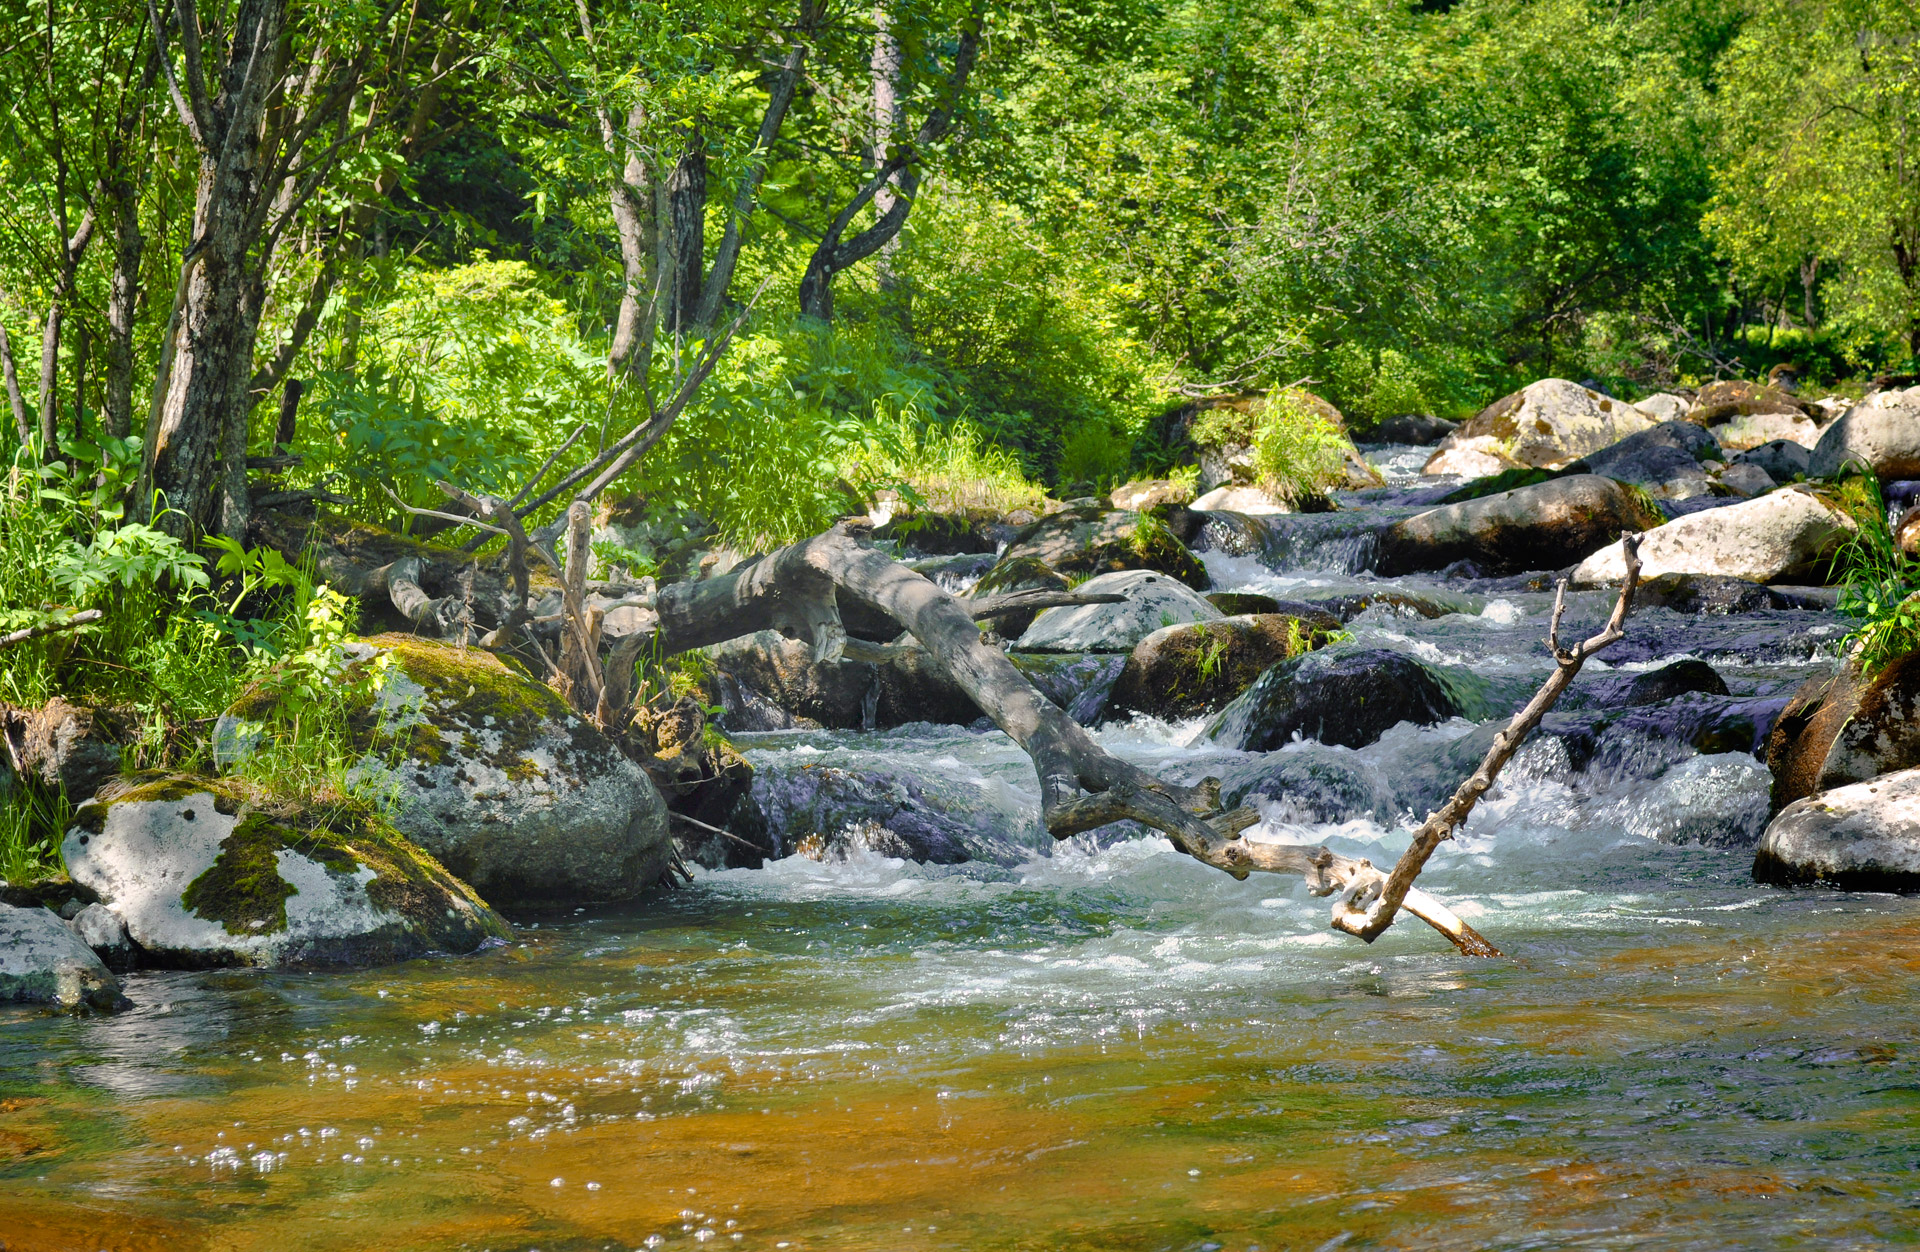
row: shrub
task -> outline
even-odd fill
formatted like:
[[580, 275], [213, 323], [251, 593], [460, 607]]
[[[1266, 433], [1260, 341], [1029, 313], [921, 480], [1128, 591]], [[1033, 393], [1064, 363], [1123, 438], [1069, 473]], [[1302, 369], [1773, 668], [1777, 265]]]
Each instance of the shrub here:
[[1838, 610], [1860, 622], [1843, 643], [1857, 657], [1864, 672], [1873, 673], [1920, 646], [1920, 563], [1908, 558], [1895, 544], [1877, 479], [1871, 474], [1854, 474], [1842, 482], [1839, 501], [1853, 517], [1857, 529], [1835, 556], [1835, 575], [1845, 583]]

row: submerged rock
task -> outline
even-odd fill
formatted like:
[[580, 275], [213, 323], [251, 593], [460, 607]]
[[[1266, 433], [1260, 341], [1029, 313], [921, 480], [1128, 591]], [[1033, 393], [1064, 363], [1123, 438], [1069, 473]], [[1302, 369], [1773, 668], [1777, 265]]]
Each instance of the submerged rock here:
[[1228, 808], [1255, 803], [1268, 820], [1320, 824], [1340, 823], [1363, 817], [1385, 822], [1396, 816], [1393, 792], [1382, 782], [1374, 768], [1352, 757], [1328, 753], [1315, 746], [1273, 752], [1229, 767], [1220, 774], [1222, 800]]
[[1769, 823], [1756, 854], [1752, 875], [1759, 881], [1784, 885], [1817, 884], [1858, 891], [1920, 891], [1920, 769], [1908, 769], [1801, 798], [1786, 807]]
[[1808, 472], [1811, 477], [1832, 478], [1849, 469], [1865, 469], [1884, 481], [1920, 478], [1920, 386], [1905, 390], [1879, 392], [1854, 406], [1823, 432], [1811, 455]]
[[[1643, 578], [1675, 573], [1720, 575], [1764, 583], [1818, 579], [1826, 573], [1829, 560], [1852, 529], [1851, 519], [1803, 488], [1788, 488], [1751, 500], [1679, 518], [1645, 534], [1640, 549]], [[1587, 558], [1573, 572], [1571, 582], [1577, 589], [1615, 584], [1624, 576], [1624, 553], [1618, 540]]]
[[1341, 625], [1331, 614], [1321, 613], [1306, 617], [1277, 614], [1251, 615], [1165, 627], [1147, 636], [1133, 650], [1113, 685], [1105, 710], [1110, 718], [1140, 712], [1169, 722], [1216, 712], [1236, 698], [1272, 665], [1324, 645]]
[[1773, 804], [1776, 811], [1804, 797], [1894, 771], [1920, 766], [1920, 651], [1900, 658], [1872, 676], [1862, 674], [1857, 659], [1849, 660], [1838, 672], [1809, 678], [1792, 696], [1769, 736], [1766, 760], [1774, 776]]
[[1492, 459], [1499, 469], [1514, 465], [1554, 469], [1611, 445], [1654, 424], [1654, 419], [1634, 407], [1567, 380], [1545, 378], [1495, 402], [1443, 440], [1438, 451], [1423, 473], [1469, 472], [1465, 466], [1450, 468], [1448, 454], [1473, 454]]
[[1204, 566], [1155, 514], [1110, 509], [1105, 502], [1095, 500], [1070, 506], [1042, 518], [1017, 534], [1002, 555], [1003, 562], [1032, 556], [1052, 570], [1070, 577], [1085, 577], [1121, 571], [1148, 570], [1168, 575], [1200, 591], [1211, 585]]
[[[394, 825], [405, 835], [500, 908], [629, 900], [659, 882], [672, 856], [665, 804], [643, 770], [599, 731], [573, 713], [556, 692], [486, 652], [396, 635], [365, 640], [361, 667], [385, 653], [394, 659], [377, 696], [369, 692], [352, 719], [357, 745], [365, 754], [357, 768], [375, 789], [391, 789], [395, 802]], [[272, 709], [270, 698], [256, 695], [242, 700], [215, 730], [227, 756], [257, 738]]]
[[1380, 534], [1375, 570], [1387, 576], [1444, 569], [1460, 561], [1470, 562], [1484, 576], [1512, 575], [1530, 570], [1561, 568], [1589, 555], [1625, 530], [1649, 530], [1663, 521], [1650, 502], [1630, 488], [1605, 477], [1590, 474], [1570, 476], [1441, 507], [1395, 523]]
[[47, 1004], [70, 1010], [88, 1008], [111, 1010], [127, 1006], [120, 984], [99, 958], [57, 915], [43, 908], [23, 908], [0, 903], [0, 1002]]
[[148, 962], [172, 966], [307, 966], [380, 964], [437, 952], [468, 952], [511, 933], [485, 902], [381, 818], [355, 805], [322, 804], [307, 808], [261, 803], [233, 781], [178, 775], [157, 778], [81, 806], [61, 848], [73, 878], [95, 891]]
[[1021, 651], [1071, 652], [1129, 652], [1150, 633], [1167, 625], [1220, 619], [1223, 615], [1196, 592], [1163, 573], [1136, 570], [1100, 575], [1082, 584], [1076, 589], [1087, 594], [1110, 593], [1126, 595], [1126, 602], [1052, 608], [1041, 612], [1015, 645]]
[[1458, 705], [1443, 683], [1428, 668], [1407, 655], [1381, 648], [1354, 652], [1316, 652], [1274, 665], [1208, 725], [1203, 736], [1224, 746], [1249, 751], [1272, 751], [1289, 742], [1295, 734], [1324, 743], [1359, 748], [1376, 741], [1382, 733], [1405, 720], [1426, 726], [1458, 714]]

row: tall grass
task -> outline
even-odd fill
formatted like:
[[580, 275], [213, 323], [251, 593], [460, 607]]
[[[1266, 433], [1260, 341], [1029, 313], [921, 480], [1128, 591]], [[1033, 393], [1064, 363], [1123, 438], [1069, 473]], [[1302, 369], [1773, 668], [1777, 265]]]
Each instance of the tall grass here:
[[1920, 647], [1920, 562], [1907, 557], [1896, 545], [1877, 479], [1870, 473], [1852, 475], [1841, 485], [1841, 499], [1857, 525], [1853, 535], [1836, 554], [1833, 573], [1844, 586], [1838, 610], [1860, 623], [1844, 640], [1846, 650], [1857, 657], [1863, 671], [1871, 674]]
[[926, 508], [947, 513], [973, 508], [1007, 512], [1019, 509], [1039, 510], [1046, 502], [1046, 491], [1027, 478], [1015, 453], [990, 442], [980, 429], [965, 418], [945, 424], [926, 420], [911, 404], [890, 417], [883, 411], [876, 413], [873, 438], [856, 469], [870, 484], [908, 487]]

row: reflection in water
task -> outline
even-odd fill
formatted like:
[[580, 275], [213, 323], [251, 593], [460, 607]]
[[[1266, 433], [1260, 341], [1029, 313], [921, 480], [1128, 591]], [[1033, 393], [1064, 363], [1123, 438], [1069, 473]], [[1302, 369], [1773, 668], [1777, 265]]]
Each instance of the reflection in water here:
[[[1745, 848], [1721, 847], [1764, 812], [1766, 770], [1717, 739], [1702, 752], [1692, 714], [1623, 720], [1573, 694], [1559, 729], [1531, 745], [1425, 880], [1513, 956], [1471, 963], [1413, 925], [1367, 947], [1327, 930], [1327, 906], [1290, 878], [1235, 882], [1148, 840], [1075, 841], [1011, 866], [916, 867], [871, 856], [716, 873], [638, 907], [542, 921], [505, 950], [351, 974], [156, 973], [130, 980], [137, 1011], [110, 1019], [0, 1012], [0, 1244], [20, 1248], [423, 1249], [786, 1248], [1117, 1249], [1872, 1246], [1909, 1236], [1919, 1112], [1913, 1102], [1920, 902], [1756, 888]], [[1304, 743], [1258, 757], [1190, 742], [1198, 727], [1138, 722], [1102, 732], [1119, 752], [1168, 775], [1279, 778], [1257, 833], [1390, 859], [1415, 817], [1479, 755], [1490, 718], [1544, 675], [1544, 595], [1406, 587], [1457, 611], [1428, 621], [1374, 608], [1351, 623], [1356, 646], [1399, 648], [1455, 670], [1485, 716], [1393, 732], [1360, 751]], [[750, 739], [756, 761], [901, 769], [966, 799], [1009, 842], [1041, 849], [1029, 762], [1001, 736], [911, 726], [884, 734], [791, 733]], [[1691, 654], [1713, 660], [1743, 718], [1803, 677], [1828, 619], [1794, 612], [1685, 620], [1659, 610], [1635, 618], [1633, 669]], [[1365, 589], [1366, 577], [1213, 554], [1215, 581], [1297, 598]], [[1336, 555], [1355, 532], [1349, 520], [1294, 525], [1293, 549]], [[1579, 596], [1573, 613], [1598, 620], [1599, 598]]]

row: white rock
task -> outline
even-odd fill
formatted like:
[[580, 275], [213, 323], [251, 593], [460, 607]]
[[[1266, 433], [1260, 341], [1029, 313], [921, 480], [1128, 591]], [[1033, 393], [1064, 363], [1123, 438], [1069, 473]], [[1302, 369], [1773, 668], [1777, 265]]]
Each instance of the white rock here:
[[1769, 825], [1759, 845], [1754, 868], [1755, 878], [1777, 883], [1820, 882], [1858, 890], [1910, 890], [1920, 886], [1920, 769], [1909, 769], [1809, 796], [1786, 806]]
[[53, 1004], [68, 1009], [91, 1007], [110, 1009], [125, 1005], [119, 982], [95, 954], [55, 914], [43, 908], [21, 908], [0, 903], [0, 1001]]
[[1809, 476], [1830, 479], [1850, 467], [1867, 468], [1884, 480], [1920, 478], [1920, 386], [1904, 390], [1877, 393], [1856, 405], [1821, 434], [1810, 459]]
[[1454, 475], [1470, 479], [1490, 476], [1507, 469], [1516, 468], [1516, 464], [1498, 451], [1502, 442], [1489, 436], [1463, 441], [1456, 447], [1443, 447], [1427, 460], [1421, 471], [1423, 475]]
[[1196, 498], [1189, 507], [1197, 511], [1225, 511], [1246, 514], [1275, 514], [1292, 512], [1289, 508], [1276, 500], [1267, 492], [1259, 487], [1222, 485]]
[[1542, 468], [1558, 468], [1656, 424], [1656, 419], [1636, 407], [1564, 379], [1543, 379], [1495, 402], [1446, 438], [1426, 471], [1430, 473], [1463, 472], [1435, 467], [1443, 455], [1456, 449], [1487, 453], [1521, 465]]
[[1712, 427], [1710, 431], [1723, 448], [1731, 452], [1743, 451], [1779, 440], [1795, 442], [1806, 448], [1813, 448], [1821, 436], [1820, 428], [1811, 418], [1799, 413], [1776, 412], [1742, 415]]
[[77, 937], [113, 968], [120, 969], [130, 968], [134, 960], [135, 949], [124, 923], [103, 904], [92, 903], [79, 910], [68, 924]]
[[[1720, 575], [1767, 583], [1817, 577], [1825, 573], [1825, 563], [1852, 529], [1852, 521], [1802, 488], [1788, 488], [1748, 501], [1684, 516], [1646, 533], [1640, 547], [1643, 578], [1669, 573]], [[1571, 574], [1574, 587], [1616, 584], [1625, 574], [1622, 542], [1616, 541], [1581, 562]]]
[[1132, 570], [1099, 575], [1076, 587], [1079, 592], [1125, 594], [1126, 602], [1053, 608], [1042, 612], [1014, 646], [1019, 650], [1045, 652], [1129, 652], [1148, 635], [1164, 626], [1219, 619], [1224, 615], [1200, 595], [1168, 575], [1152, 571]]
[[1684, 419], [1691, 407], [1690, 402], [1679, 396], [1669, 393], [1657, 393], [1635, 402], [1634, 406], [1657, 422]]

